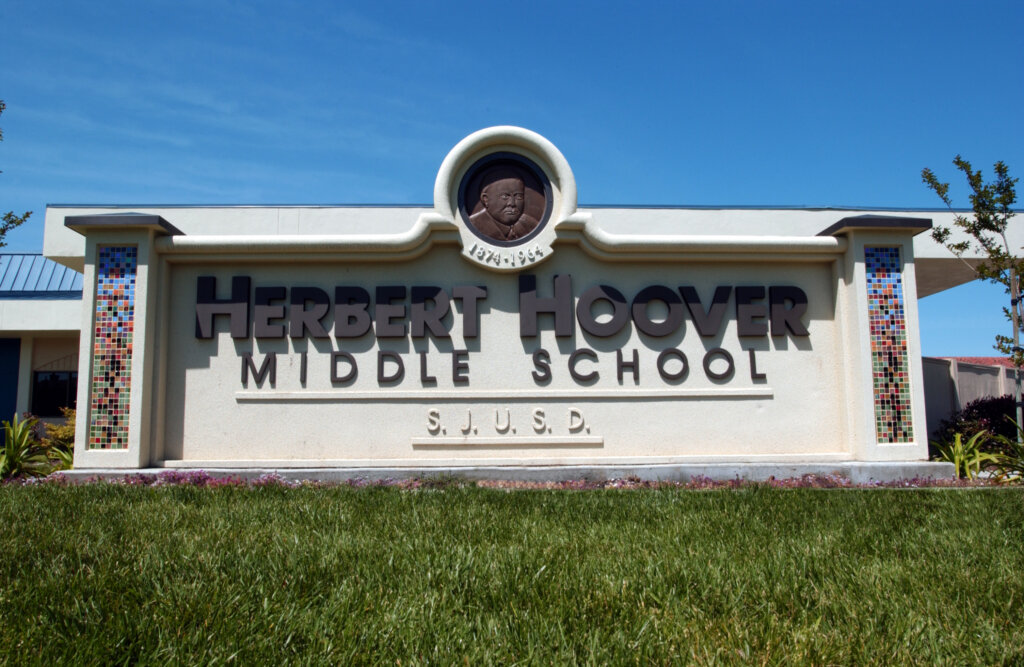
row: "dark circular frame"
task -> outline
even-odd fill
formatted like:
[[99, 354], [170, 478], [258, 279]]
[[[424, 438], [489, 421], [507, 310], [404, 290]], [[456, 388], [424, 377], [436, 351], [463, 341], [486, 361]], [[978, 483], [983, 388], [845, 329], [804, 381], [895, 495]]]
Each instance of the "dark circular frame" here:
[[[533, 239], [548, 225], [553, 209], [553, 196], [550, 182], [545, 172], [532, 161], [521, 155], [509, 152], [498, 152], [486, 156], [476, 161], [467, 171], [460, 183], [458, 194], [458, 208], [464, 224], [474, 235], [486, 243], [498, 247], [514, 247], [525, 243]], [[474, 198], [473, 207], [479, 203], [480, 187], [479, 178], [486, 169], [505, 164], [516, 167], [527, 172], [534, 182], [525, 184], [527, 191], [542, 194], [544, 198], [543, 212], [535, 229], [522, 238], [511, 241], [502, 241], [483, 234], [474, 226], [469, 217], [475, 213], [467, 208], [467, 196]]]

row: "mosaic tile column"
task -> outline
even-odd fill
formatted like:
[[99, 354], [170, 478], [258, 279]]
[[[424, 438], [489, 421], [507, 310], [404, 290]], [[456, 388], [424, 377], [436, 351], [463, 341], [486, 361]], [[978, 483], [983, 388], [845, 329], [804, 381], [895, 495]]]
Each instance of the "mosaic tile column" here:
[[138, 251], [135, 246], [100, 246], [98, 250], [96, 274], [95, 310], [93, 340], [93, 355], [88, 438], [88, 449], [128, 449], [128, 434], [131, 368], [135, 306], [135, 289]]
[[865, 247], [865, 261], [875, 420], [877, 443], [906, 443], [913, 442], [910, 376], [901, 268], [900, 248], [896, 247]]

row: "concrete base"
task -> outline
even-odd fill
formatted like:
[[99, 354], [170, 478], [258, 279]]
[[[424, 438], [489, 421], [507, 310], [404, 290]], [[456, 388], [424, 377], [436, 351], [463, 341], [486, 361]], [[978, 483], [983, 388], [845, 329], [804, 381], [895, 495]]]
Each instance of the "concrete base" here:
[[[857, 484], [894, 481], [904, 479], [943, 479], [956, 477], [952, 463], [921, 462], [906, 462], [730, 463], [593, 466], [473, 466], [440, 468], [384, 467], [343, 468], [335, 467], [311, 468], [206, 468], [202, 470], [214, 476], [254, 479], [267, 474], [274, 474], [291, 481], [309, 480], [337, 482], [359, 479], [370, 481], [417, 478], [454, 478], [471, 480], [548, 481], [589, 480], [598, 481], [635, 477], [643, 480], [685, 482], [697, 477], [725, 480], [765, 481], [769, 479], [798, 478], [807, 475], [836, 475]], [[201, 469], [177, 468], [107, 469], [76, 469], [62, 473], [73, 480], [82, 481], [90, 478], [111, 479], [135, 474], [154, 475], [173, 472], [182, 473]]]

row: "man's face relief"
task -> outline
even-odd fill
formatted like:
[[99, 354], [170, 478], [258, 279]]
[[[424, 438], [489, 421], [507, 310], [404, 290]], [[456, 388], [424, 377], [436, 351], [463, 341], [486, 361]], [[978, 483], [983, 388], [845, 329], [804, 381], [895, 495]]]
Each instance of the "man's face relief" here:
[[509, 225], [515, 224], [523, 214], [525, 201], [525, 186], [522, 180], [515, 178], [505, 178], [492, 183], [484, 188], [481, 194], [481, 200], [490, 216], [497, 221]]

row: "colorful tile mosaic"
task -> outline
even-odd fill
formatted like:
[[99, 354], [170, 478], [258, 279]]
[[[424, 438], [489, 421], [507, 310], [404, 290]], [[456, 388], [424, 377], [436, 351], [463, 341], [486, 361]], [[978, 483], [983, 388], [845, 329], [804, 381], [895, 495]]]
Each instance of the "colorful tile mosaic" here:
[[896, 247], [867, 247], [865, 251], [870, 342], [871, 346], [876, 434], [878, 443], [900, 443], [913, 441], [912, 425], [911, 394], [901, 270], [900, 249]]
[[110, 246], [99, 248], [96, 274], [95, 315], [88, 443], [89, 449], [124, 449], [128, 447], [128, 427], [135, 296], [135, 283], [137, 264], [137, 247]]

